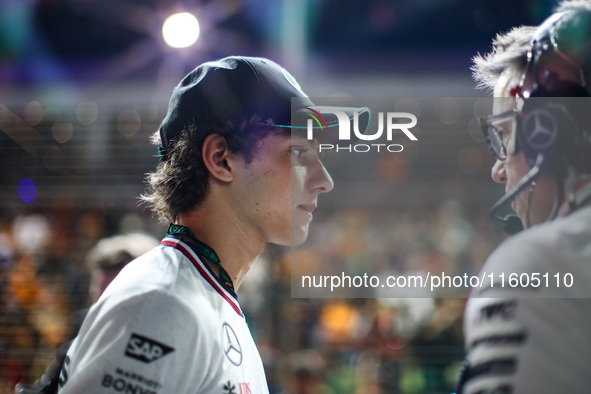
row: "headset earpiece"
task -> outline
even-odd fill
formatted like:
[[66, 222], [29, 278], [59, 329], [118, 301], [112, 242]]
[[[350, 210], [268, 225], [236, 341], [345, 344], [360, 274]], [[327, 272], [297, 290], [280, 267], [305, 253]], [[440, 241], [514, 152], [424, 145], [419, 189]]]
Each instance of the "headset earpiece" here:
[[[572, 166], [579, 170], [591, 170], [591, 161], [589, 151], [591, 144], [588, 137], [588, 100], [577, 99], [577, 97], [589, 97], [587, 91], [575, 84], [563, 82], [552, 90], [545, 88], [539, 88], [532, 91], [529, 98], [525, 99], [521, 113], [518, 119], [516, 142], [518, 150], [522, 150], [529, 165], [533, 166], [540, 152], [545, 156], [544, 174], [550, 172], [554, 173], [566, 171], [567, 166]], [[562, 94], [571, 94], [571, 96], [559, 96]]]

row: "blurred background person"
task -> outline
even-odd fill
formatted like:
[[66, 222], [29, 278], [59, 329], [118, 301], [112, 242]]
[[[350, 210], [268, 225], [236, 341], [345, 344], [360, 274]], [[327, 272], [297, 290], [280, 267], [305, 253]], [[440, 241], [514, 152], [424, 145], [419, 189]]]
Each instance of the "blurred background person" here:
[[[86, 255], [85, 263], [90, 273], [90, 283], [88, 293], [90, 305], [95, 303], [103, 292], [122, 269], [130, 262], [158, 245], [158, 239], [143, 233], [131, 233], [129, 234], [117, 235], [101, 239]], [[88, 307], [75, 312], [72, 317], [70, 334], [68, 336], [68, 341], [59, 347], [55, 358], [50, 366], [34, 385], [29, 386], [22, 384], [18, 384], [15, 389], [15, 393], [22, 394], [45, 393], [43, 394], [57, 393], [60, 372], [63, 365], [64, 359], [72, 341], [76, 336], [88, 311]]]
[[326, 361], [320, 352], [312, 349], [306, 349], [285, 355], [279, 362], [278, 372], [283, 390], [275, 393], [279, 394], [325, 394], [331, 391], [324, 385], [326, 369]]

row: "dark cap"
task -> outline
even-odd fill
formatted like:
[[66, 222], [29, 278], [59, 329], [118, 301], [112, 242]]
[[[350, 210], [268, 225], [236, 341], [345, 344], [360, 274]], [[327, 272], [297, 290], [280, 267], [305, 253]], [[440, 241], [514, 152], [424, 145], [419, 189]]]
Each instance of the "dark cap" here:
[[[188, 126], [194, 125], [202, 129], [225, 125], [229, 122], [237, 127], [257, 113], [265, 124], [269, 120], [272, 125], [279, 127], [291, 127], [292, 98], [296, 98], [297, 110], [313, 113], [312, 109], [322, 113], [321, 107], [315, 107], [313, 103], [301, 89], [294, 77], [282, 67], [269, 59], [253, 57], [232, 56], [215, 61], [204, 63], [188, 74], [173, 91], [169, 104], [168, 112], [160, 127], [161, 149], [162, 156]], [[360, 108], [341, 108], [351, 119]]]

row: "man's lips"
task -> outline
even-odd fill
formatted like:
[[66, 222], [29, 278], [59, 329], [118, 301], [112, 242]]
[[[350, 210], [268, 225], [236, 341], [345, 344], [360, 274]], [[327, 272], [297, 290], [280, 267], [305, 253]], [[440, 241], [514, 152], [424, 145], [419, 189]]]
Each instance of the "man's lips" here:
[[305, 211], [311, 214], [312, 214], [315, 209], [316, 209], [317, 205], [315, 204], [302, 204], [298, 207]]

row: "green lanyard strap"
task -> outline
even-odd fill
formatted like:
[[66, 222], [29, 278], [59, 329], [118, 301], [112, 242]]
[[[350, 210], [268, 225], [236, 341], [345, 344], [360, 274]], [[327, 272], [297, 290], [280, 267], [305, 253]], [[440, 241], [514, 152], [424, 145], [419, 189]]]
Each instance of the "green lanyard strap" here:
[[226, 285], [234, 291], [233, 281], [225, 269], [222, 267], [221, 262], [216, 252], [209, 246], [201, 241], [198, 240], [190, 229], [181, 225], [171, 223], [168, 228], [167, 234], [172, 235], [183, 235], [187, 237], [191, 240], [191, 245], [195, 248], [197, 253], [201, 256], [215, 264], [219, 267], [220, 275], [225, 282]]

